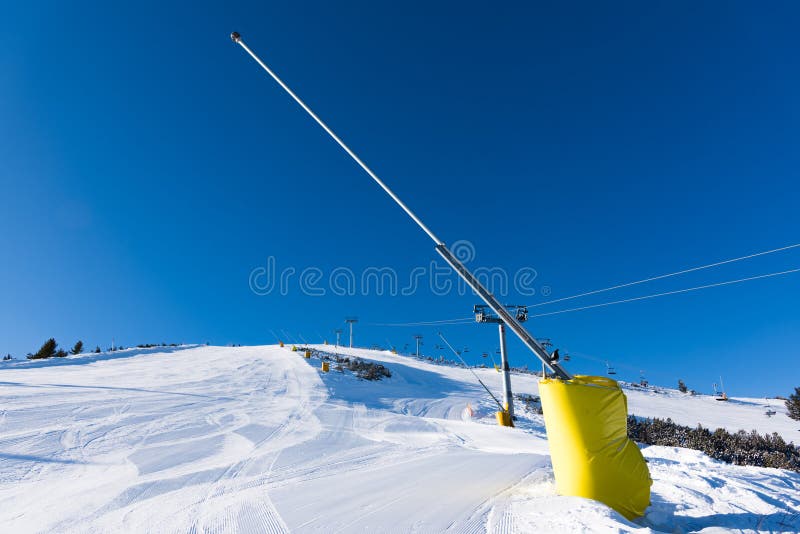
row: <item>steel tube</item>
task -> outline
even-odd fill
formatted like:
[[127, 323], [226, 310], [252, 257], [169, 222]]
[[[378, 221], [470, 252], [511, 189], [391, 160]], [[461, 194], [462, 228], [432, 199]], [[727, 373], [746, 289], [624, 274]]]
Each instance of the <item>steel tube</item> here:
[[[239, 45], [284, 89], [347, 153], [412, 219], [434, 242], [436, 250], [445, 260], [479, 296], [508, 326], [534, 354], [560, 378], [569, 380], [572, 376], [556, 362], [551, 362], [550, 357], [547, 352], [479, 281], [447, 248], [446, 246], [410, 209], [307, 105], [244, 43], [238, 32], [232, 32], [231, 37], [234, 42]], [[352, 322], [351, 324], [351, 347], [352, 345]]]

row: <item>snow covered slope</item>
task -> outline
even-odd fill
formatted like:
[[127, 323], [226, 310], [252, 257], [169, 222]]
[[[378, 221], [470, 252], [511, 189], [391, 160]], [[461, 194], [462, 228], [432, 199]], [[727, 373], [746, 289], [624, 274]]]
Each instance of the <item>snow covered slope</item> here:
[[[496, 427], [491, 401], [467, 370], [436, 365], [383, 352], [344, 348], [340, 351], [385, 363], [393, 377], [377, 382], [359, 380], [347, 372], [320, 373], [318, 359], [307, 360], [286, 348], [272, 347], [188, 347], [133, 350], [0, 366], [0, 532], [387, 532], [678, 531], [723, 528], [783, 531], [800, 531], [800, 475], [779, 470], [735, 467], [715, 462], [694, 451], [653, 447], [644, 449], [654, 479], [653, 502], [646, 517], [632, 523], [597, 502], [555, 495], [542, 418], [522, 409], [517, 429]], [[630, 391], [631, 412], [641, 415], [671, 417], [681, 423], [777, 431], [792, 439], [793, 426], [778, 417], [765, 418], [762, 405], [744, 401], [723, 407], [687, 397]], [[517, 374], [512, 381], [516, 391], [536, 393], [535, 377]], [[492, 389], [499, 392], [499, 375], [493, 370], [478, 371]], [[475, 416], [461, 419], [468, 403]]]
[[[677, 423], [693, 427], [700, 424], [709, 429], [724, 428], [732, 432], [743, 430], [747, 431], [756, 430], [762, 434], [776, 432], [788, 442], [800, 443], [800, 422], [791, 420], [788, 416], [784, 401], [777, 399], [732, 398], [727, 402], [717, 401], [714, 396], [704, 395], [691, 396], [675, 390], [658, 387], [641, 388], [623, 384], [628, 401], [630, 414], [642, 417], [670, 418]], [[354, 355], [377, 361], [414, 366], [419, 365], [460, 382], [475, 383], [474, 379], [468, 370], [452, 367], [433, 365], [409, 357], [394, 355], [387, 351], [370, 351], [362, 349], [339, 348], [340, 353]], [[513, 373], [512, 384], [514, 392], [538, 395], [537, 377], [529, 374]], [[492, 368], [475, 370], [483, 381], [487, 383], [498, 395], [501, 390], [500, 374]], [[768, 409], [777, 413], [772, 416], [765, 415]], [[323, 350], [323, 344], [314, 346]]]

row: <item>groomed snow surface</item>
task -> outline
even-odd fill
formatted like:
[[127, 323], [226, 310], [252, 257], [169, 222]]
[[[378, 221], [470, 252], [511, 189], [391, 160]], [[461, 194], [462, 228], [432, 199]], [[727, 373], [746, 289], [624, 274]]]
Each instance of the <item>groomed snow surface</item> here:
[[[652, 503], [646, 516], [632, 523], [598, 502], [556, 495], [542, 418], [519, 407], [517, 429], [496, 426], [493, 404], [468, 370], [437, 365], [385, 352], [339, 348], [341, 353], [378, 361], [390, 368], [393, 377], [377, 382], [361, 381], [348, 372], [320, 373], [319, 361], [277, 346], [228, 348], [199, 346], [132, 350], [32, 362], [15, 362], [0, 364], [0, 532], [38, 532], [577, 532], [800, 531], [800, 475], [788, 471], [726, 465], [689, 449], [644, 447], [653, 479]], [[765, 417], [765, 401], [737, 399], [725, 404], [711, 398], [628, 389], [630, 412], [640, 416], [670, 417], [682, 424], [777, 432], [797, 442], [798, 427], [774, 401], [775, 417]], [[511, 380], [516, 392], [537, 394], [536, 378], [522, 373]], [[500, 392], [500, 375], [491, 368], [477, 371], [493, 391]], [[468, 403], [475, 413], [470, 419], [464, 412]]]

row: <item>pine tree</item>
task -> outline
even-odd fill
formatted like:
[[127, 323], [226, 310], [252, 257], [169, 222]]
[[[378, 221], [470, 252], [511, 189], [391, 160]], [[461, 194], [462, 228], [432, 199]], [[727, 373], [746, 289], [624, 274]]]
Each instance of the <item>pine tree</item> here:
[[682, 379], [679, 379], [678, 382], [678, 387], [679, 391], [683, 393], [687, 393], [688, 389]]
[[81, 353], [83, 349], [83, 342], [79, 340], [70, 351], [72, 355], [77, 355]]
[[94, 352], [96, 353], [100, 353], [102, 352], [100, 347], [98, 346], [96, 346], [96, 348]]
[[48, 358], [53, 357], [56, 353], [57, 344], [54, 338], [50, 338], [44, 343], [37, 353], [28, 356], [29, 359], [44, 359]]
[[800, 420], [800, 387], [795, 387], [795, 393], [791, 395], [785, 402], [786, 407], [788, 411], [788, 416], [793, 419]]

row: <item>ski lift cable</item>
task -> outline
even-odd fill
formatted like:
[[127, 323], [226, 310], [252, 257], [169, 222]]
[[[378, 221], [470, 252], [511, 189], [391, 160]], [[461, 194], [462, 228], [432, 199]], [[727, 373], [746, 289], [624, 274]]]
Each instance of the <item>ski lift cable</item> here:
[[[689, 273], [757, 257], [792, 249], [800, 247], [800, 243], [797, 243], [781, 247], [704, 265], [639, 280], [569, 296], [529, 305], [527, 307], [537, 307], [574, 299], [632, 286], [667, 278]], [[466, 323], [474, 321], [472, 317], [465, 317], [465, 318], [434, 321], [424, 321], [404, 323], [371, 323], [372, 326], [421, 326], [439, 324], [449, 324]]]
[[610, 306], [612, 305], [644, 300], [660, 297], [690, 292], [705, 289], [735, 284], [755, 280], [773, 277], [800, 272], [800, 268], [797, 268], [788, 270], [760, 275], [699, 286], [642, 296], [608, 302], [561, 310], [550, 312], [531, 315], [530, 318], [542, 317], [591, 309]]
[[456, 325], [463, 322], [465, 324], [474, 322], [474, 317], [467, 317], [469, 318], [451, 319], [446, 320], [426, 321], [399, 323], [368, 323], [369, 326], [383, 326], [387, 327], [412, 326], [421, 326], [447, 324]]
[[[533, 318], [549, 316], [579, 311], [644, 300], [660, 297], [696, 291], [704, 289], [736, 284], [755, 280], [762, 279], [800, 272], [800, 268], [793, 269], [743, 278], [664, 292], [595, 304], [580, 307], [564, 309], [555, 311], [529, 315], [529, 318]], [[451, 319], [439, 321], [431, 321], [412, 323], [373, 323], [373, 326], [401, 327], [406, 326], [419, 326], [441, 324], [448, 324], [455, 325], [464, 324], [475, 320], [472, 318], [465, 318], [461, 319]]]
[[671, 273], [650, 277], [644, 279], [586, 292], [574, 295], [528, 305], [528, 307], [536, 307], [579, 298], [623, 288], [680, 275], [740, 261], [766, 255], [800, 247], [800, 243], [796, 243], [778, 248], [720, 261], [713, 263], [686, 269]]
[[[569, 296], [529, 305], [527, 307], [537, 307], [606, 292], [631, 286], [710, 268], [770, 254], [788, 250], [800, 247], [800, 243], [798, 243], [721, 261], [648, 278]], [[424, 326], [426, 325], [470, 322], [474, 319], [466, 316], [466, 318], [435, 321], [425, 321], [406, 323], [371, 323], [372, 326]]]
[[501, 411], [506, 411], [505, 408], [473, 370], [463, 359], [459, 353], [453, 348], [441, 332], [438, 332], [438, 335], [456, 356], [465, 366], [473, 375], [476, 379], [492, 398], [497, 404]]

